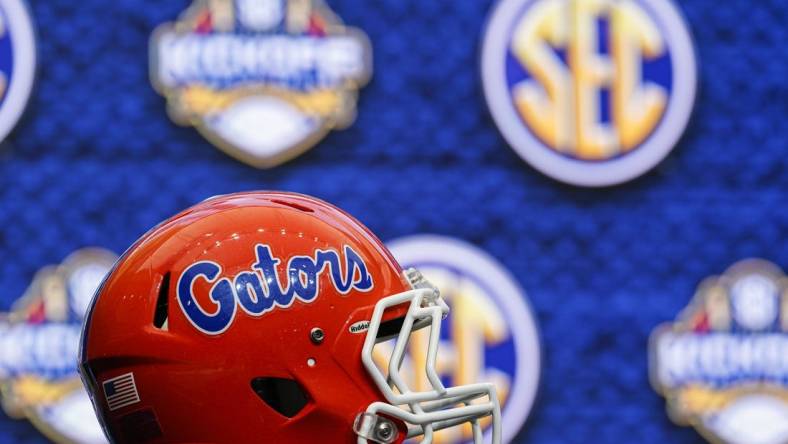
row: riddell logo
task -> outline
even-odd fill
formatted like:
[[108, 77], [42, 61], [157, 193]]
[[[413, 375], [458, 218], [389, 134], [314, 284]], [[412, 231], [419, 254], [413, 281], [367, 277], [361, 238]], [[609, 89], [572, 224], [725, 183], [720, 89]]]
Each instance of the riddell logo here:
[[369, 329], [370, 323], [369, 321], [362, 321], [355, 323], [350, 326], [349, 329], [350, 332], [356, 334], [365, 332]]
[[788, 282], [782, 271], [771, 263], [757, 260], [739, 262], [721, 276], [708, 279], [701, 284], [692, 302], [675, 323], [666, 324], [656, 330], [651, 341], [651, 376], [654, 387], [667, 398], [670, 416], [679, 424], [691, 424], [713, 441], [731, 444], [785, 444], [788, 440]]

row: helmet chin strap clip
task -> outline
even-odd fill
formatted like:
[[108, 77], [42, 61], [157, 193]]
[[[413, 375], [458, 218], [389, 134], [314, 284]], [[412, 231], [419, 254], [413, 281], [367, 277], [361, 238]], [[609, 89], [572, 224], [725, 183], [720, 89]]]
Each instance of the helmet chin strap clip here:
[[394, 422], [387, 418], [370, 413], [363, 412], [358, 414], [354, 422], [353, 428], [357, 435], [374, 443], [387, 444], [393, 443], [398, 438], [399, 434], [398, 428]]

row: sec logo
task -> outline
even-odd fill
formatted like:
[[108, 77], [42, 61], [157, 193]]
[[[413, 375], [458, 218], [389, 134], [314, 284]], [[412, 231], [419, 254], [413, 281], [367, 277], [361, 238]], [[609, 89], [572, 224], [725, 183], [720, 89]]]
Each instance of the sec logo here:
[[22, 115], [30, 96], [34, 82], [36, 59], [36, 53], [33, 26], [25, 5], [19, 0], [0, 0], [0, 142], [4, 141]]
[[651, 342], [651, 377], [654, 387], [667, 398], [670, 415], [678, 424], [691, 424], [712, 441], [730, 444], [783, 444], [788, 442], [788, 280], [781, 270], [772, 264], [761, 260], [747, 260], [734, 265], [724, 275], [708, 279], [702, 283], [689, 307], [683, 311], [676, 322], [663, 325], [654, 332]]
[[554, 179], [580, 186], [607, 186], [621, 183], [641, 175], [659, 163], [674, 147], [688, 123], [695, 100], [697, 70], [692, 40], [686, 24], [670, 0], [501, 0], [491, 16], [483, 42], [482, 73], [485, 94], [492, 116], [505, 139], [532, 166]]
[[[453, 385], [487, 382], [495, 382], [502, 407], [502, 425], [504, 442], [510, 442], [522, 427], [532, 408], [539, 384], [541, 352], [536, 322], [528, 304], [526, 295], [506, 269], [487, 253], [463, 241], [440, 236], [424, 235], [402, 238], [389, 243], [390, 250], [404, 268], [413, 267], [418, 269], [426, 279], [437, 287], [451, 309], [448, 328], [443, 328], [437, 367], [440, 376]], [[423, 330], [412, 333], [403, 373], [411, 378], [407, 383], [418, 391], [430, 387], [424, 373], [414, 370], [425, 366], [428, 332]], [[435, 433], [433, 442], [437, 444], [456, 444], [472, 442], [472, 433], [470, 425], [466, 427], [445, 429]], [[382, 366], [391, 354], [391, 343], [382, 343], [375, 348], [376, 358]]]
[[320, 0], [196, 0], [177, 22], [163, 25], [153, 34], [151, 45], [151, 75], [153, 86], [168, 99], [170, 115], [178, 123], [194, 126], [209, 140], [232, 156], [259, 168], [275, 167], [307, 150], [324, 138], [330, 130], [348, 127], [355, 119], [358, 90], [367, 83], [371, 75], [371, 44], [361, 31], [348, 27]]
[[116, 260], [116, 256], [108, 251], [97, 249], [84, 249], [71, 254], [61, 265], [46, 267], [37, 273], [25, 294], [14, 305], [10, 314], [0, 314], [0, 394], [3, 406], [8, 415], [15, 418], [27, 418], [43, 433], [56, 442], [84, 444], [103, 444], [106, 440], [93, 410], [91, 402], [81, 383], [76, 362], [80, 340], [82, 322], [95, 291]]

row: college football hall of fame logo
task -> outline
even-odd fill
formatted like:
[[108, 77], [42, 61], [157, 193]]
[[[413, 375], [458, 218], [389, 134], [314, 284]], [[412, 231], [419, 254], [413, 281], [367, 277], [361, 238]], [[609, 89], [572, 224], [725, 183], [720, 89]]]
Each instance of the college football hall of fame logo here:
[[[505, 268], [487, 253], [461, 240], [436, 235], [417, 235], [398, 239], [388, 243], [388, 247], [403, 268], [415, 267], [436, 287], [451, 308], [451, 313], [441, 334], [441, 342], [437, 365], [438, 372], [447, 384], [456, 385], [483, 382], [495, 382], [502, 407], [503, 442], [509, 443], [523, 426], [533, 406], [540, 379], [541, 359], [540, 343], [536, 322], [523, 291]], [[429, 384], [424, 373], [414, 369], [424, 368], [426, 344], [430, 336], [424, 330], [412, 333], [408, 355], [403, 365], [403, 373], [411, 379], [407, 383], [413, 387], [425, 389]], [[471, 427], [445, 429], [435, 433], [433, 444], [459, 444], [473, 441]], [[386, 362], [394, 344], [382, 343], [375, 348], [375, 357], [382, 364]], [[483, 423], [487, 434], [489, 423]]]
[[195, 126], [207, 139], [234, 157], [258, 168], [273, 167], [294, 157], [318, 143], [330, 130], [346, 128], [355, 120], [358, 90], [370, 80], [372, 68], [371, 46], [366, 35], [357, 29], [346, 27], [322, 0], [196, 0], [176, 23], [163, 24], [154, 34], [151, 43], [151, 78], [156, 89], [168, 98], [170, 116], [180, 124]]
[[0, 142], [4, 141], [23, 114], [32, 90], [35, 75], [36, 53], [33, 26], [25, 4], [20, 0], [0, 0]]
[[661, 326], [653, 333], [650, 350], [652, 383], [667, 399], [670, 416], [679, 424], [691, 424], [711, 441], [729, 444], [785, 444], [788, 440], [788, 280], [781, 270], [769, 262], [758, 260], [748, 260], [737, 263], [721, 276], [708, 279], [701, 284], [693, 300], [674, 323]]
[[500, 0], [489, 21], [483, 43], [481, 68], [485, 95], [493, 118], [505, 139], [529, 164], [550, 177], [573, 185], [594, 187], [615, 185], [637, 177], [651, 169], [669, 154], [686, 128], [695, 101], [697, 70], [693, 44], [686, 22], [670, 0]]
[[0, 315], [0, 400], [7, 414], [14, 418], [27, 418], [43, 433], [55, 442], [81, 444], [106, 443], [106, 439], [97, 420], [90, 400], [82, 385], [77, 368], [77, 360], [82, 322], [96, 289], [117, 258], [113, 253], [100, 249], [84, 249], [71, 254], [61, 265], [45, 267], [37, 273], [24, 295], [14, 305], [10, 313]]

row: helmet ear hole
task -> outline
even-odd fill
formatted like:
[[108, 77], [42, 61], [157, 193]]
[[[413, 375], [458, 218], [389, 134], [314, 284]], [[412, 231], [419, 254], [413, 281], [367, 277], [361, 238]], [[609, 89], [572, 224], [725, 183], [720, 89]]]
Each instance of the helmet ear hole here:
[[291, 379], [267, 377], [259, 377], [251, 380], [251, 386], [253, 390], [267, 405], [280, 414], [286, 417], [291, 418], [297, 415], [308, 404], [308, 397], [306, 393], [297, 381]]
[[162, 330], [167, 330], [169, 305], [169, 290], [171, 273], [167, 272], [162, 278], [160, 282], [153, 323], [155, 328]]

